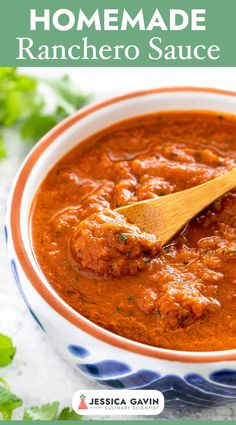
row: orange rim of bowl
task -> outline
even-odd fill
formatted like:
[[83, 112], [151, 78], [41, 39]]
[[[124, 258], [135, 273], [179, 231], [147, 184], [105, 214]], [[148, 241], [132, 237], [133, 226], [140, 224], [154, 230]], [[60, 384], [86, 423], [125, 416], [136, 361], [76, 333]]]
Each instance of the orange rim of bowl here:
[[211, 352], [190, 352], [165, 349], [147, 345], [131, 340], [124, 338], [98, 326], [75, 311], [54, 296], [41, 280], [30, 261], [25, 250], [20, 229], [20, 213], [22, 197], [25, 185], [33, 167], [42, 153], [66, 130], [74, 124], [96, 111], [113, 104], [126, 100], [138, 97], [155, 94], [178, 92], [199, 92], [220, 95], [232, 96], [236, 97], [236, 92], [209, 88], [185, 87], [168, 87], [135, 92], [113, 98], [85, 108], [60, 123], [41, 139], [27, 158], [18, 176], [13, 192], [10, 208], [10, 221], [13, 244], [19, 261], [24, 272], [31, 284], [46, 302], [58, 313], [74, 325], [90, 335], [104, 342], [117, 347], [140, 355], [172, 361], [192, 363], [206, 363], [229, 360], [236, 360], [236, 350], [230, 350]]

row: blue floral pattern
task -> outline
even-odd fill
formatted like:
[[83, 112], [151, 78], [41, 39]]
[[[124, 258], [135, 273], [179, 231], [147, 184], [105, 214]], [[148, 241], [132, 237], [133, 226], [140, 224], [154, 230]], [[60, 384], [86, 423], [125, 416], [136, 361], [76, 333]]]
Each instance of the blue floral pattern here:
[[70, 344], [72, 345], [68, 345], [68, 351], [73, 355], [80, 358], [84, 358], [90, 355], [89, 351], [87, 349], [81, 346]]
[[[97, 383], [116, 389], [157, 389], [162, 392], [165, 398], [166, 406], [172, 406], [170, 407], [181, 406], [203, 407], [216, 406], [220, 406], [231, 402], [235, 402], [236, 398], [236, 385], [234, 388], [227, 385], [219, 385], [215, 383], [207, 380], [198, 374], [190, 374], [183, 377], [183, 378], [176, 375], [169, 375], [163, 376], [151, 370], [140, 370], [135, 373], [130, 374], [123, 377], [120, 376], [112, 379], [96, 379]], [[221, 370], [216, 373], [221, 375]], [[232, 371], [233, 375], [236, 372]]]
[[17, 269], [16, 262], [12, 259], [10, 263], [13, 274], [20, 293], [30, 313], [36, 322], [40, 327], [43, 331], [45, 331], [43, 326], [35, 314], [30, 305], [25, 295], [20, 282], [19, 275]]
[[147, 370], [140, 370], [135, 373], [130, 374], [123, 377], [124, 378], [118, 377], [113, 378], [102, 380], [104, 379], [96, 379], [96, 381], [102, 385], [108, 386], [113, 388], [116, 389], [129, 389], [144, 388], [149, 386], [156, 382], [159, 378], [160, 380], [161, 375], [153, 371]]
[[210, 376], [211, 379], [216, 382], [220, 384], [223, 384], [231, 386], [236, 387], [236, 370], [224, 369], [222, 370], [213, 372]]
[[8, 233], [6, 225], [4, 225], [4, 231], [6, 243], [8, 242]]
[[95, 377], [101, 377], [101, 376], [105, 378], [108, 377], [118, 376], [122, 376], [126, 374], [131, 371], [131, 369], [126, 363], [118, 362], [120, 361], [109, 360], [105, 360], [107, 361], [96, 362], [98, 363], [86, 364], [79, 364], [77, 365], [80, 370], [90, 376]]
[[[141, 369], [133, 373], [131, 367], [126, 363], [113, 360], [107, 360], [95, 363], [77, 364], [78, 368], [101, 385], [115, 389], [156, 389], [162, 392], [165, 398], [165, 405], [171, 407], [184, 407], [188, 406], [195, 407], [200, 407], [219, 406], [236, 401], [236, 371], [232, 369], [224, 369], [212, 372], [207, 379], [197, 373], [187, 374], [183, 377], [169, 374], [164, 376], [152, 370]], [[69, 346], [68, 349], [72, 354], [78, 357], [76, 353]]]

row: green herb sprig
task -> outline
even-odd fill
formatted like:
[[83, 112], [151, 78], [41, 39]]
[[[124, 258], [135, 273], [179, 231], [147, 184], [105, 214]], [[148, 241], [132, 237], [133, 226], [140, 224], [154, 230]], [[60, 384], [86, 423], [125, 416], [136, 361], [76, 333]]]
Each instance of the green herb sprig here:
[[[3, 137], [3, 131], [7, 128], [15, 128], [19, 133], [24, 141], [30, 144], [34, 144], [48, 131], [63, 119], [89, 102], [91, 96], [86, 94], [81, 93], [79, 89], [67, 75], [57, 79], [42, 79], [22, 74], [17, 68], [11, 67], [4, 67], [0, 69], [0, 159], [5, 159], [7, 156], [7, 147]], [[46, 85], [47, 89], [51, 91], [55, 102], [52, 111], [48, 112], [48, 105], [45, 94], [44, 96], [40, 89], [41, 85]]]
[[[22, 420], [81, 420], [82, 416], [76, 414], [73, 410], [68, 407], [66, 407], [60, 411], [59, 408], [60, 403], [57, 401], [45, 404], [41, 406], [28, 407], [24, 408], [23, 416]], [[0, 377], [0, 419], [5, 420], [11, 420], [14, 410], [22, 406], [23, 406], [23, 400], [17, 395], [12, 392], [8, 384], [4, 379]], [[13, 360], [17, 349], [13, 346], [12, 339], [0, 333], [0, 367], [4, 367], [9, 365]]]

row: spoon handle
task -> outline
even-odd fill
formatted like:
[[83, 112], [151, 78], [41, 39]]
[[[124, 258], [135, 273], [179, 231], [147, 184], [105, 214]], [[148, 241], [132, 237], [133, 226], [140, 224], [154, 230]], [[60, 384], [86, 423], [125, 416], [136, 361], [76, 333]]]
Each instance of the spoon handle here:
[[[194, 207], [192, 204], [192, 212], [195, 208], [196, 214], [209, 205], [218, 198], [229, 191], [236, 187], [236, 168], [225, 174], [207, 182], [202, 184], [186, 190], [182, 192], [178, 192], [174, 195], [176, 195], [176, 200], [181, 197], [182, 201], [184, 198], [186, 202], [190, 201], [194, 201]], [[188, 204], [186, 204], [187, 210], [188, 208]]]
[[236, 169], [234, 169], [221, 176], [200, 185], [165, 197], [165, 203], [160, 203], [157, 198], [155, 206], [155, 201], [154, 199], [153, 204], [158, 211], [160, 219], [162, 216], [162, 225], [158, 227], [157, 234], [159, 234], [162, 244], [167, 242], [178, 232], [193, 218], [218, 198], [229, 191], [236, 187]]
[[136, 224], [145, 231], [152, 233], [158, 236], [162, 245], [166, 244], [172, 238], [193, 218], [218, 198], [235, 187], [236, 187], [236, 168], [221, 176], [202, 184], [186, 190], [154, 199], [139, 202], [123, 207], [117, 209], [117, 211], [125, 215], [129, 221]]

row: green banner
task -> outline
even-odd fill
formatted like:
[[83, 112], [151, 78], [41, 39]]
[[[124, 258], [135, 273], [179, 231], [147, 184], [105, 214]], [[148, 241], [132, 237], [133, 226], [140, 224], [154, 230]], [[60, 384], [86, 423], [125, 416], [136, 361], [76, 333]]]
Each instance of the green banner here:
[[227, 66], [236, 66], [235, 30], [236, 4], [235, 0], [216, 1], [212, 0], [147, 0], [101, 0], [97, 1], [79, 0], [8, 0], [2, 1], [0, 17], [0, 66], [88, 66], [92, 67], [105, 66], [125, 67], [140, 66], [156, 67], [161, 66], [210, 66], [214, 67]]
[[[118, 420], [118, 421], [114, 419], [114, 421], [101, 419], [101, 420], [96, 419], [83, 421], [79, 421], [81, 422], [75, 421], [60, 421], [59, 424], [76, 424], [80, 423], [82, 425], [93, 425], [95, 422], [104, 423], [104, 425], [124, 425], [125, 422], [129, 425], [146, 425], [149, 423], [153, 425], [207, 425], [211, 425], [215, 424], [216, 420], [199, 420], [201, 419], [193, 420], [187, 420], [183, 419], [179, 420], [163, 420], [159, 419], [155, 420], [151, 419], [142, 420]], [[13, 424], [18, 425], [22, 423], [29, 424], [29, 421], [4, 421], [4, 424]], [[52, 421], [33, 421], [34, 425], [48, 425], [52, 423]], [[224, 425], [229, 425], [230, 421], [228, 420], [217, 420], [217, 424]], [[231, 421], [234, 422], [236, 421]]]

